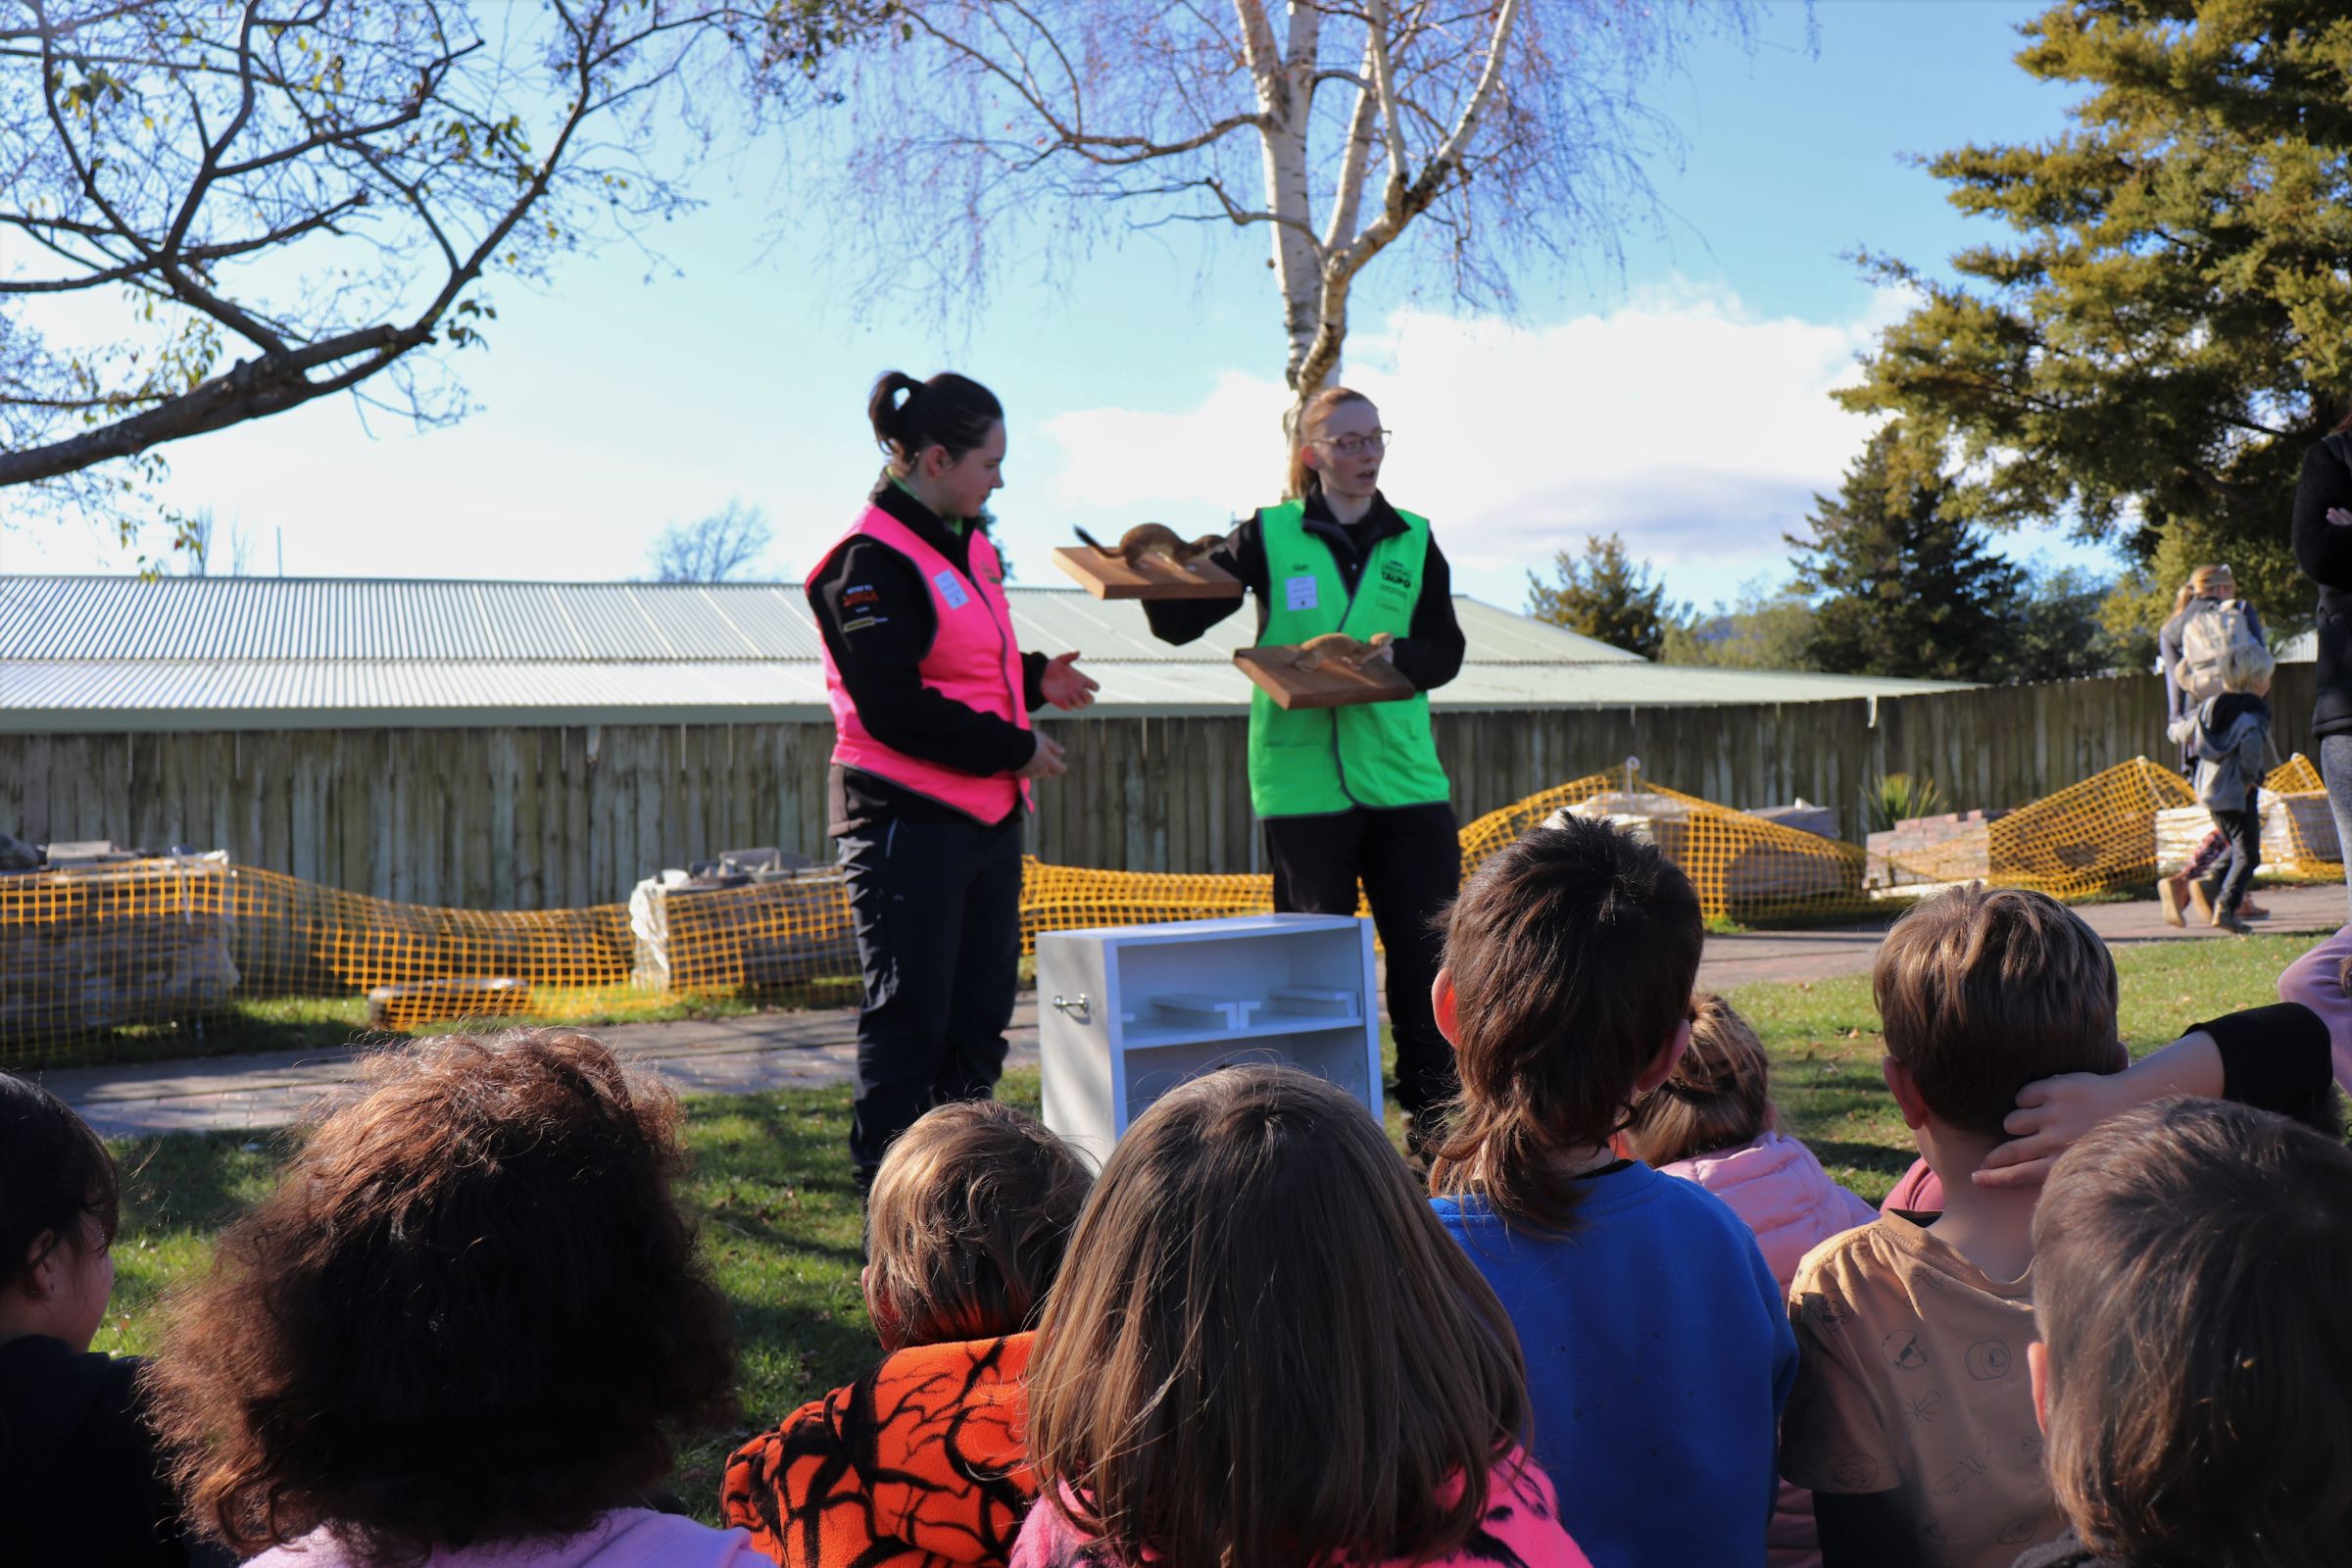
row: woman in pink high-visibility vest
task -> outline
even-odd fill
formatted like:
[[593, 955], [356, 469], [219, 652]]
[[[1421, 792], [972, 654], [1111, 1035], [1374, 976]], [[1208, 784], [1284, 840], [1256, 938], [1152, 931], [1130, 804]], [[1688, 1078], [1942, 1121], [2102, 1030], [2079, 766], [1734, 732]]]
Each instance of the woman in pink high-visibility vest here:
[[920, 382], [894, 370], [877, 379], [867, 413], [889, 462], [860, 516], [808, 572], [805, 589], [821, 633], [828, 697], [837, 731], [829, 782], [829, 830], [840, 843], [863, 982], [850, 1148], [862, 1193], [891, 1140], [936, 1103], [989, 1097], [1002, 1071], [1016, 983], [1021, 827], [1033, 781], [1064, 772], [1062, 748], [1030, 728], [1029, 712], [1047, 703], [1067, 710], [1087, 707], [1098, 684], [1075, 668], [1075, 652], [1053, 658], [1019, 651], [983, 503], [1001, 486], [1006, 440], [1001, 404], [983, 385], [951, 372]]

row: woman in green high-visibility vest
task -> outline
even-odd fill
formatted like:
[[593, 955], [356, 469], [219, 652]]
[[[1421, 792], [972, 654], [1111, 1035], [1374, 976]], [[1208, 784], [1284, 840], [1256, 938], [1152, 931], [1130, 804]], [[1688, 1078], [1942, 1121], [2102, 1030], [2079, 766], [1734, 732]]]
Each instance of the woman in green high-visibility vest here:
[[[1435, 1132], [1430, 1117], [1455, 1090], [1451, 1050], [1434, 1022], [1430, 992], [1443, 949], [1435, 918], [1457, 891], [1460, 861], [1456, 820], [1430, 726], [1428, 692], [1457, 675], [1465, 643], [1451, 605], [1449, 570], [1424, 517], [1394, 508], [1377, 488], [1389, 436], [1371, 400], [1347, 388], [1328, 388], [1309, 401], [1299, 419], [1289, 501], [1257, 510], [1209, 558], [1254, 594], [1260, 645], [1295, 645], [1326, 632], [1393, 636], [1384, 654], [1417, 690], [1410, 699], [1337, 709], [1285, 710], [1253, 692], [1250, 730], [1250, 797], [1263, 831], [1278, 911], [1352, 914], [1360, 881], [1388, 957], [1387, 993], [1397, 1061], [1396, 1099], [1408, 1116], [1408, 1137], [1419, 1153]], [[1150, 626], [1166, 643], [1188, 643], [1238, 608], [1238, 601], [1146, 601]]]

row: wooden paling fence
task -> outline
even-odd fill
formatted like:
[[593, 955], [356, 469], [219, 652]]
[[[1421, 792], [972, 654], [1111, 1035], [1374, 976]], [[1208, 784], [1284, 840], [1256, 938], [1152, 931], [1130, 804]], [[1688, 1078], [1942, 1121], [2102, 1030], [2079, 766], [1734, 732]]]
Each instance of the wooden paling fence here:
[[[35, 842], [107, 838], [156, 851], [182, 844], [324, 886], [403, 902], [487, 910], [560, 908], [620, 903], [641, 877], [729, 849], [772, 845], [825, 860], [827, 723], [586, 727], [503, 729], [363, 729], [0, 736], [0, 828]], [[1953, 808], [2014, 808], [2137, 756], [2168, 760], [2159, 679], [2142, 675], [1860, 701], [1684, 708], [1440, 710], [1434, 724], [1463, 822], [1559, 783], [1640, 758], [1643, 772], [1712, 802], [1743, 808], [1805, 799], [1836, 809], [1842, 837], [1859, 839], [1861, 795], [1883, 773], [1930, 776]], [[1246, 719], [1235, 716], [1045, 719], [1070, 753], [1069, 776], [1042, 785], [1027, 847], [1045, 862], [1124, 871], [1231, 874], [1263, 868], [1246, 783]], [[2312, 666], [2281, 665], [2274, 698], [2281, 754], [2309, 750]], [[1572, 670], [1560, 701], [1576, 701]]]

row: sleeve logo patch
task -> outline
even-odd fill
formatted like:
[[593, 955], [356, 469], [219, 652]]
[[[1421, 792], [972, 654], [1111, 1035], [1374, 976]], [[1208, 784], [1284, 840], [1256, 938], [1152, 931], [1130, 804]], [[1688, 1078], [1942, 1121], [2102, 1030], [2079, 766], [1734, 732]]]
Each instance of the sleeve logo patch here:
[[854, 584], [844, 588], [842, 602], [845, 609], [863, 609], [880, 603], [880, 596], [870, 584]]
[[952, 568], [944, 568], [932, 576], [931, 580], [947, 611], [959, 610], [969, 603], [969, 595]]

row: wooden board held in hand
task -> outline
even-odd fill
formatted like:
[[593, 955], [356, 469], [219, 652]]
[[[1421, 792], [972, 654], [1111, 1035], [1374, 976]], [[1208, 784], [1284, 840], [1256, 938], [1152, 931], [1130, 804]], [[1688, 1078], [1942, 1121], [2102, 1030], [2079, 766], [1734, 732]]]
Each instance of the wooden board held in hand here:
[[1308, 671], [1296, 667], [1297, 649], [1280, 646], [1238, 650], [1233, 656], [1235, 663], [1282, 709], [1325, 709], [1403, 699], [1415, 695], [1415, 687], [1385, 659], [1371, 659], [1358, 667], [1334, 660]]
[[1181, 567], [1161, 557], [1146, 557], [1140, 567], [1130, 567], [1121, 557], [1081, 546], [1055, 548], [1054, 561], [1097, 599], [1107, 600], [1240, 599], [1246, 592], [1243, 582], [1203, 558]]

